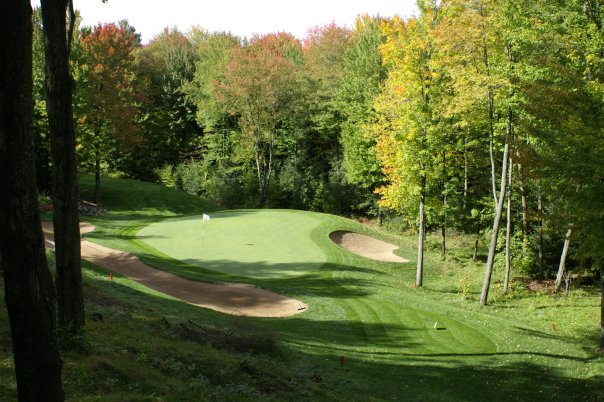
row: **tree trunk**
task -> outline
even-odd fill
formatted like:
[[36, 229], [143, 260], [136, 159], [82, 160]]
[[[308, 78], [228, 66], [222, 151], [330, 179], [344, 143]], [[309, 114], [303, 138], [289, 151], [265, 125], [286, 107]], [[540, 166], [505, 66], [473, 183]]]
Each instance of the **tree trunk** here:
[[507, 206], [507, 217], [506, 234], [505, 257], [506, 262], [505, 267], [504, 281], [503, 288], [503, 293], [506, 294], [508, 293], [509, 282], [511, 267], [511, 257], [510, 253], [511, 243], [512, 219], [512, 211], [511, 207], [512, 195], [512, 182], [513, 164], [511, 158], [509, 159], [508, 174], [508, 183]]
[[58, 324], [74, 335], [84, 326], [84, 310], [81, 267], [77, 172], [72, 107], [72, 79], [69, 69], [69, 60], [66, 25], [67, 0], [41, 0], [45, 46], [47, 106], [51, 144], [53, 172], [53, 214], [56, 260], [56, 284], [58, 303]]
[[539, 249], [538, 253], [539, 263], [539, 278], [542, 279], [544, 278], [544, 273], [545, 261], [544, 250], [543, 227], [542, 204], [542, 198], [540, 193], [537, 196], [538, 205], [539, 225]]
[[529, 221], [528, 212], [527, 197], [526, 188], [524, 180], [524, 170], [522, 164], [518, 163], [517, 165], [518, 171], [518, 177], [521, 196], [522, 212], [522, 221], [523, 239], [526, 243], [529, 233]]
[[570, 239], [572, 234], [572, 224], [570, 224], [564, 242], [563, 249], [556, 278], [555, 283], [555, 292], [559, 291], [562, 281], [564, 273], [570, 243]]
[[604, 353], [604, 264], [600, 268], [600, 353]]
[[100, 163], [101, 162], [99, 144], [95, 144], [95, 183], [94, 202], [98, 210], [100, 207], [100, 188], [101, 184]]
[[466, 139], [464, 136], [464, 149], [463, 153], [464, 161], [464, 173], [463, 194], [463, 211], [465, 212], [467, 208], [468, 183], [468, 160], [466, 144]]
[[512, 128], [511, 123], [512, 113], [511, 108], [508, 108], [507, 127], [506, 142], [505, 142], [502, 166], [500, 189], [499, 198], [494, 219], [490, 244], [487, 262], [485, 266], [485, 275], [480, 300], [480, 305], [486, 305], [487, 303], [490, 284], [498, 236], [506, 189], [506, 179], [509, 155], [509, 141], [511, 137], [511, 132]]
[[4, 279], [6, 304], [10, 325], [16, 376], [18, 397], [20, 401], [62, 401], [64, 397], [61, 381], [61, 362], [58, 349], [55, 305], [56, 299], [51, 276], [47, 264], [37, 199], [32, 132], [33, 101], [32, 96], [32, 12], [29, 0], [7, 0], [0, 3], [0, 39], [3, 44], [0, 48], [0, 148], [0, 250]]
[[477, 257], [478, 247], [479, 240], [477, 239], [476, 238], [473, 252], [473, 256], [472, 259], [475, 263]]
[[446, 256], [446, 225], [443, 221], [443, 223], [441, 226], [441, 255], [444, 259]]
[[425, 195], [426, 177], [422, 174], [421, 181], [421, 186], [419, 204], [419, 222], [418, 245], [418, 255], [416, 275], [416, 286], [419, 287], [423, 285], [424, 252], [425, 230]]
[[446, 155], [444, 151], [442, 155], [443, 169], [443, 181], [442, 185], [443, 189], [443, 214], [441, 228], [441, 256], [443, 259], [446, 258], [446, 233], [447, 211], [447, 205], [448, 205], [446, 184], [448, 179], [447, 175], [446, 164]]
[[494, 105], [493, 96], [491, 91], [489, 90], [487, 94], [488, 102], [489, 126], [489, 151], [491, 167], [491, 179], [492, 189], [494, 200], [494, 204], [496, 210], [497, 208], [497, 202], [496, 179], [495, 163], [494, 154], [494, 127], [493, 123], [494, 117]]
[[[493, 92], [491, 88], [487, 88], [487, 100], [489, 123], [489, 152], [491, 167], [491, 175], [492, 189], [494, 200], [494, 206], [497, 207], [496, 177], [494, 153], [494, 103]], [[482, 43], [483, 57], [483, 61], [486, 71], [487, 76], [490, 76], [490, 69], [489, 54], [486, 39], [484, 34]], [[483, 10], [481, 6], [480, 13], [483, 17]]]

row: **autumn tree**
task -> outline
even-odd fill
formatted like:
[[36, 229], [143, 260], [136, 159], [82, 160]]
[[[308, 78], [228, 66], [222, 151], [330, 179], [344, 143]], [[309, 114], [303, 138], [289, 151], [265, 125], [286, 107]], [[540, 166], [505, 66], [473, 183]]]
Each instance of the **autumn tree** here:
[[6, 303], [10, 326], [19, 400], [26, 401], [62, 401], [64, 397], [61, 381], [61, 365], [57, 339], [55, 295], [51, 276], [46, 259], [37, 198], [32, 131], [33, 104], [32, 99], [32, 9], [29, 1], [11, 0], [0, 3], [0, 39], [4, 44], [0, 50], [0, 56], [3, 61], [0, 65], [0, 251]]
[[79, 147], [80, 161], [84, 168], [91, 169], [95, 174], [95, 203], [100, 203], [100, 180], [102, 164], [117, 166], [121, 156], [128, 153], [139, 140], [135, 119], [136, 111], [135, 104], [136, 98], [133, 85], [134, 73], [134, 60], [133, 51], [138, 39], [133, 30], [126, 23], [116, 24], [112, 23], [95, 26], [92, 30], [87, 29], [81, 30], [81, 43], [78, 58], [79, 64], [77, 68], [76, 116], [79, 127]]
[[389, 75], [382, 92], [376, 100], [375, 107], [378, 114], [378, 119], [374, 127], [377, 138], [376, 149], [387, 183], [379, 189], [382, 196], [381, 204], [404, 213], [412, 223], [417, 215], [418, 239], [418, 259], [415, 285], [421, 287], [423, 283], [424, 247], [426, 228], [426, 203], [431, 181], [435, 171], [433, 164], [435, 160], [434, 154], [439, 152], [431, 147], [438, 142], [432, 139], [439, 136], [437, 122], [432, 110], [439, 89], [435, 82], [435, 74], [431, 61], [433, 51], [430, 33], [437, 16], [435, 5], [426, 1], [422, 6], [422, 16], [405, 21], [396, 17], [382, 25], [387, 38], [382, 50], [385, 64], [389, 67]]
[[297, 91], [296, 79], [297, 75], [296, 58], [300, 58], [300, 43], [290, 35], [281, 33], [254, 37], [248, 45], [235, 48], [226, 69], [224, 82], [216, 84], [215, 89], [217, 97], [231, 115], [237, 116], [242, 135], [242, 144], [249, 152], [253, 160], [257, 178], [259, 198], [258, 205], [262, 206], [267, 202], [270, 181], [273, 173], [275, 155], [278, 148], [284, 145], [288, 132], [288, 119]]

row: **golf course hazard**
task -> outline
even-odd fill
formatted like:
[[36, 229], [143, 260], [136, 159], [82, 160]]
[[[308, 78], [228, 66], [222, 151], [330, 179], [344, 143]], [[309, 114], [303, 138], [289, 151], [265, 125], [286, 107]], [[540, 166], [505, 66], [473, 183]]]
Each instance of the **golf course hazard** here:
[[261, 278], [290, 277], [303, 275], [317, 270], [327, 261], [322, 249], [310, 238], [310, 232], [322, 223], [313, 213], [305, 213], [282, 210], [240, 210], [222, 212], [211, 214], [211, 220], [203, 220], [202, 215], [166, 220], [150, 224], [139, 231], [137, 237], [148, 245], [175, 259], [200, 267], [229, 274]]

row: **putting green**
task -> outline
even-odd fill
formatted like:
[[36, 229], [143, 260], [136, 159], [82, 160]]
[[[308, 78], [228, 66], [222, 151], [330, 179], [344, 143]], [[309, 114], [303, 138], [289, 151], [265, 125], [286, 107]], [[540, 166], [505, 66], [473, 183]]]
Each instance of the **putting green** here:
[[242, 210], [213, 213], [210, 220], [204, 222], [201, 216], [164, 220], [147, 226], [138, 232], [137, 237], [148, 245], [171, 257], [200, 267], [225, 273], [253, 277], [287, 277], [303, 275], [316, 270], [325, 263], [326, 258], [322, 250], [310, 237], [310, 232], [322, 222], [312, 213], [282, 210]]

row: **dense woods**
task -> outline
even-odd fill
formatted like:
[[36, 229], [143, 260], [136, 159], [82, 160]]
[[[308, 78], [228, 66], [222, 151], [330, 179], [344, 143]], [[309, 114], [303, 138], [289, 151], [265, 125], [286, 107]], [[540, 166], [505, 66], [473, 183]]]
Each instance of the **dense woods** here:
[[[418, 17], [385, 19], [360, 16], [352, 30], [332, 25], [311, 29], [303, 41], [281, 32], [246, 39], [196, 28], [186, 33], [168, 28], [144, 46], [128, 22], [80, 28], [73, 51], [76, 86], [74, 109], [77, 125], [79, 170], [97, 175], [97, 202], [102, 204], [101, 174], [111, 174], [164, 183], [230, 207], [266, 207], [293, 208], [393, 219], [418, 233], [417, 287], [422, 285], [424, 233], [438, 232], [441, 237], [441, 254], [445, 258], [447, 233], [472, 233], [489, 244], [481, 303], [486, 305], [494, 263], [506, 265], [505, 290], [514, 274], [545, 278], [556, 276], [559, 288], [568, 270], [597, 279], [602, 268], [602, 164], [602, 16], [598, 2], [447, 1], [442, 2], [420, 1]], [[38, 90], [36, 104], [45, 102]]]
[[[35, 194], [25, 191], [37, 180], [39, 193], [53, 193], [57, 252], [58, 323], [75, 335], [84, 324], [77, 210], [77, 174], [95, 175], [94, 203], [103, 206], [102, 176], [124, 177], [160, 183], [212, 201], [226, 208], [290, 208], [375, 219], [381, 224], [418, 235], [415, 288], [424, 286], [426, 234], [440, 235], [439, 253], [446, 260], [448, 236], [470, 235], [487, 250], [480, 304], [487, 306], [495, 267], [504, 268], [503, 293], [509, 292], [513, 277], [554, 280], [556, 292], [573, 279], [602, 286], [602, 316], [600, 350], [604, 350], [604, 11], [599, 0], [441, 0], [418, 0], [419, 15], [405, 19], [359, 16], [352, 29], [331, 25], [312, 28], [303, 40], [282, 32], [243, 38], [224, 32], [210, 32], [198, 27], [185, 32], [167, 28], [145, 45], [128, 21], [93, 26], [69, 26], [66, 17], [67, 1], [47, 2], [29, 18], [27, 3], [14, 1], [20, 20], [4, 17], [3, 38], [11, 45], [2, 68], [0, 147], [2, 201], [1, 258], [8, 309], [22, 317], [46, 309], [49, 314], [35, 318], [40, 331], [26, 331], [11, 317], [16, 360], [30, 352], [18, 340], [19, 336], [45, 350], [50, 368], [60, 374], [57, 346], [55, 294], [44, 256]], [[58, 400], [63, 394], [56, 377], [31, 393], [53, 392]], [[17, 377], [24, 382], [45, 368], [17, 366]], [[17, 242], [29, 258], [22, 261], [17, 257]], [[15, 264], [29, 267], [19, 274]]]
[[602, 165], [602, 15], [598, 2], [419, 1], [419, 16], [407, 19], [360, 16], [352, 30], [332, 25], [311, 29], [302, 41], [282, 32], [247, 39], [196, 28], [186, 33], [168, 28], [144, 46], [128, 22], [80, 28], [73, 45], [76, 85], [74, 112], [78, 128], [78, 159], [81, 171], [97, 175], [96, 201], [102, 205], [101, 174], [113, 174], [162, 183], [231, 207], [278, 207], [377, 217], [404, 223], [401, 229], [418, 231], [417, 287], [422, 285], [424, 239], [427, 231], [441, 234], [441, 253], [445, 257], [447, 233], [472, 233], [489, 244], [481, 303], [486, 305], [494, 263], [506, 265], [505, 290], [514, 274], [545, 278], [556, 276], [559, 288], [568, 270], [599, 280], [602, 263]]

